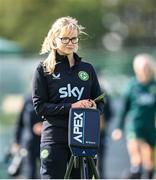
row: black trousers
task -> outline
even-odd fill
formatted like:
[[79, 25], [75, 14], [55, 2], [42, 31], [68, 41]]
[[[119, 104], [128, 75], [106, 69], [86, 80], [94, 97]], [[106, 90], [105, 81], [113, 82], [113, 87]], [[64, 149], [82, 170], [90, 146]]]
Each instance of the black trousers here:
[[[41, 159], [41, 170], [40, 168], [41, 179], [63, 179], [66, 171], [67, 165], [68, 161], [69, 162], [71, 155], [70, 149], [69, 148], [67, 144], [42, 143], [41, 146], [41, 151], [40, 155]], [[80, 179], [80, 172], [79, 168], [73, 168], [71, 174], [71, 178], [74, 179]]]
[[25, 177], [29, 179], [37, 179], [39, 178], [38, 165], [40, 158], [40, 148], [39, 143], [30, 143], [32, 144], [28, 143], [26, 148], [28, 152], [27, 156], [24, 158], [23, 163], [23, 169]]
[[106, 151], [105, 153], [106, 149], [106, 136], [104, 131], [100, 133], [100, 144], [98, 152], [98, 167], [100, 178], [100, 179], [104, 179], [105, 177], [104, 170], [103, 172], [105, 157], [105, 155]]

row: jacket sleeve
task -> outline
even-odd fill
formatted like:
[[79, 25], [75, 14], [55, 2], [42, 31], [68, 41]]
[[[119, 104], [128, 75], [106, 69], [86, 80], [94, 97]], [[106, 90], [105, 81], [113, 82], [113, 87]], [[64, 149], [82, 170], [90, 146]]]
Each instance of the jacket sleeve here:
[[33, 77], [32, 86], [32, 96], [34, 108], [38, 115], [40, 115], [42, 118], [50, 116], [60, 115], [64, 115], [68, 114], [70, 109], [71, 105], [70, 103], [59, 103], [57, 104], [49, 102], [48, 93], [48, 87], [47, 83], [46, 78], [44, 75], [43, 68], [41, 64], [40, 64], [36, 70]]
[[[98, 96], [102, 94], [99, 83], [96, 73], [93, 67], [92, 68], [92, 79], [91, 94], [91, 99], [93, 99], [93, 100], [98, 97]], [[104, 113], [104, 100], [96, 103], [97, 104], [97, 108], [100, 112], [100, 114]]]

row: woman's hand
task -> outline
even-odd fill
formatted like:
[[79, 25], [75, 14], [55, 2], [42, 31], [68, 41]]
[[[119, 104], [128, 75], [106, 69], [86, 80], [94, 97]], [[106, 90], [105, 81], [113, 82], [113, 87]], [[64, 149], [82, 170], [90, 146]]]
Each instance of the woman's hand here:
[[21, 145], [17, 143], [13, 143], [11, 147], [11, 154], [15, 154], [20, 151], [21, 147]]
[[83, 100], [81, 100], [75, 103], [73, 103], [71, 107], [74, 108], [87, 108], [96, 109], [96, 104], [93, 100], [87, 99]]
[[119, 129], [115, 129], [112, 133], [112, 139], [116, 141], [121, 139], [122, 137], [122, 131]]
[[42, 123], [40, 122], [36, 123], [33, 125], [33, 131], [35, 135], [40, 136], [41, 136], [42, 127]]
[[88, 107], [92, 109], [97, 109], [97, 105], [96, 104], [93, 100], [89, 99], [89, 100], [92, 104], [91, 107]]

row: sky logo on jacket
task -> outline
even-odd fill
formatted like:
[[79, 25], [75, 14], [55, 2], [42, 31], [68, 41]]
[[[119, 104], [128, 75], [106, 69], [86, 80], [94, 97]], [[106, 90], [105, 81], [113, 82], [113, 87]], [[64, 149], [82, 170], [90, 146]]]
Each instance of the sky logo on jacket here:
[[67, 87], [62, 87], [59, 89], [60, 97], [61, 98], [72, 97], [72, 96], [77, 98], [77, 100], [80, 100], [82, 96], [84, 89], [84, 87], [79, 88], [77, 87], [73, 87], [72, 89], [71, 84], [67, 84]]

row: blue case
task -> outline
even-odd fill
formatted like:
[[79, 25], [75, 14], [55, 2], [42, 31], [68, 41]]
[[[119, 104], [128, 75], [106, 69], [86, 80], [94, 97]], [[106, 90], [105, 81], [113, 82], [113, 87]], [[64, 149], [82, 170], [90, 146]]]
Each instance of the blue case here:
[[94, 156], [97, 154], [98, 146], [99, 148], [100, 134], [100, 114], [98, 110], [94, 109], [76, 108], [71, 108], [69, 114], [68, 134], [68, 140], [69, 146], [74, 156]]

